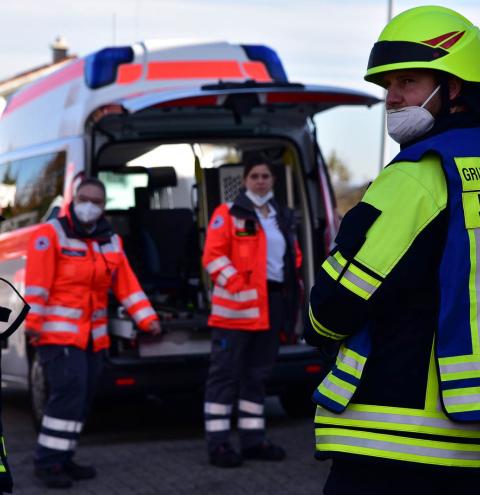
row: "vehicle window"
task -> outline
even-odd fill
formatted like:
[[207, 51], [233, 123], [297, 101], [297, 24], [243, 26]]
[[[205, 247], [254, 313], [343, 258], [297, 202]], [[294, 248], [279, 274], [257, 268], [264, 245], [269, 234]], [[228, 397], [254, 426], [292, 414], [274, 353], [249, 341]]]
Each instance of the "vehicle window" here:
[[100, 171], [98, 177], [105, 185], [107, 193], [106, 210], [126, 210], [135, 206], [135, 188], [147, 188], [148, 180], [148, 176], [146, 173], [120, 174], [108, 171]]
[[51, 217], [52, 212], [57, 211], [63, 200], [63, 193], [66, 157], [66, 152], [51, 153], [0, 164], [0, 211], [5, 219], [0, 225], [0, 233], [31, 225], [44, 221]]

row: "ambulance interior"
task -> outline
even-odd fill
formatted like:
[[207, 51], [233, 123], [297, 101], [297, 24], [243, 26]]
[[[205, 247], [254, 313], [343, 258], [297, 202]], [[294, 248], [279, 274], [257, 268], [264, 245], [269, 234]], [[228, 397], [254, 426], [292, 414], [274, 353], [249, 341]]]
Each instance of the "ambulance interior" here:
[[[112, 356], [136, 353], [147, 356], [195, 353], [208, 348], [209, 342], [207, 323], [211, 283], [201, 265], [201, 255], [209, 219], [216, 206], [223, 202], [233, 201], [242, 185], [242, 154], [251, 150], [260, 151], [275, 167], [275, 197], [279, 203], [294, 209], [297, 217], [298, 236], [304, 255], [302, 276], [304, 280], [312, 278], [311, 248], [310, 210], [305, 189], [305, 183], [298, 155], [291, 143], [274, 139], [262, 140], [258, 139], [214, 140], [207, 142], [169, 143], [147, 142], [119, 143], [104, 148], [96, 159], [97, 176], [105, 183], [107, 192], [106, 214], [115, 232], [121, 235], [130, 263], [161, 319], [165, 334], [157, 347], [150, 342], [146, 345], [132, 344], [133, 326], [113, 297], [110, 318], [110, 332], [113, 337]], [[314, 208], [321, 209], [320, 198], [314, 198], [318, 203]]]

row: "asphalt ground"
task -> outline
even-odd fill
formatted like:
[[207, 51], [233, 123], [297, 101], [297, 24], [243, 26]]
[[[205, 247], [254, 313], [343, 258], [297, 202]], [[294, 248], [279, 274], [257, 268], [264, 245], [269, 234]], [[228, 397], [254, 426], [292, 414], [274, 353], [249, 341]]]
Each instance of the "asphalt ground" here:
[[274, 396], [267, 399], [267, 425], [269, 438], [287, 449], [287, 459], [281, 462], [247, 461], [240, 468], [223, 469], [210, 466], [207, 461], [202, 422], [201, 404], [197, 401], [179, 400], [163, 403], [158, 400], [130, 401], [97, 404], [82, 436], [76, 458], [78, 462], [95, 464], [99, 472], [96, 479], [76, 482], [73, 488], [66, 490], [49, 490], [42, 487], [33, 475], [32, 458], [36, 435], [30, 415], [28, 399], [25, 393], [3, 391], [2, 415], [8, 455], [14, 479], [14, 495], [36, 495], [66, 492], [72, 495], [132, 495], [187, 494], [191, 495], [240, 494], [265, 495], [320, 495], [329, 469], [329, 463], [316, 461], [313, 457], [314, 444], [312, 419], [292, 419], [287, 416]]

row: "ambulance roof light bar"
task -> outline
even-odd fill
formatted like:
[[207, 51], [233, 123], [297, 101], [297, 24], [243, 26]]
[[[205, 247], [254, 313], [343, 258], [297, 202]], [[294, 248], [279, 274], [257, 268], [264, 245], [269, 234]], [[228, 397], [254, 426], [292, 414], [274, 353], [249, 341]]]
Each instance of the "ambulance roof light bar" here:
[[97, 89], [115, 82], [117, 75], [117, 70], [119, 65], [132, 62], [134, 58], [134, 50], [129, 46], [121, 47], [108, 47], [92, 54], [86, 57], [85, 62], [85, 81], [88, 87], [92, 89]]
[[259, 61], [264, 63], [270, 75], [274, 81], [281, 82], [288, 82], [288, 78], [282, 63], [277, 53], [272, 49], [264, 45], [241, 45], [249, 58], [254, 61]]

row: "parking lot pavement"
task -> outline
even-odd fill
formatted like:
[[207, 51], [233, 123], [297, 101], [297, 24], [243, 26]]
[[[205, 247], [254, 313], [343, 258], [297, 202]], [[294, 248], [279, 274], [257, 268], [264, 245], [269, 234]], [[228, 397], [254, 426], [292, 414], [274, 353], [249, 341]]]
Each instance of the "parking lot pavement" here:
[[[82, 438], [77, 457], [77, 461], [95, 464], [100, 473], [95, 480], [77, 482], [67, 493], [74, 495], [148, 495], [177, 494], [214, 495], [218, 494], [289, 495], [320, 495], [328, 472], [329, 463], [314, 461], [313, 456], [313, 427], [311, 419], [291, 419], [286, 416], [275, 397], [267, 400], [267, 419], [269, 438], [287, 449], [287, 459], [279, 463], [249, 461], [239, 468], [230, 470], [211, 467], [207, 462], [202, 426], [201, 408], [199, 404], [191, 404], [185, 400], [167, 404], [151, 400], [140, 403], [119, 403], [98, 405]], [[23, 394], [4, 392], [2, 414], [9, 458], [14, 478], [14, 495], [52, 494], [51, 490], [43, 489], [32, 475], [32, 454], [35, 443], [35, 435], [26, 398]]]

